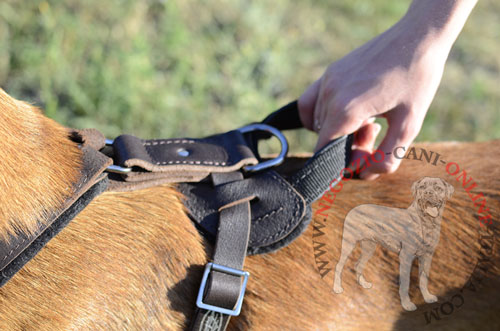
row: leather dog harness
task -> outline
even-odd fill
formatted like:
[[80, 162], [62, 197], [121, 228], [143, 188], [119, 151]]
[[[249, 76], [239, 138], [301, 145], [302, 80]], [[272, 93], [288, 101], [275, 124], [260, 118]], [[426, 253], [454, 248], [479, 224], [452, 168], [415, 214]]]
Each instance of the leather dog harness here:
[[[288, 146], [285, 138], [280, 130], [302, 128], [295, 101], [273, 113], [260, 123], [254, 123], [236, 130], [200, 139], [177, 139], [143, 140], [130, 135], [122, 135], [111, 141], [95, 130], [74, 131], [72, 139], [78, 143], [83, 152], [83, 166], [79, 179], [71, 189], [71, 197], [57, 210], [52, 213], [51, 222], [45, 223], [31, 236], [20, 234], [0, 243], [0, 287], [4, 284], [33, 257], [96, 196], [106, 190], [123, 191], [134, 190], [165, 183], [177, 183], [191, 218], [202, 235], [214, 244], [212, 262], [206, 264], [197, 298], [195, 317], [191, 325], [191, 330], [225, 330], [231, 316], [239, 315], [249, 274], [242, 269], [246, 255], [261, 254], [277, 250], [289, 244], [305, 230], [311, 219], [311, 203], [337, 182], [344, 168], [348, 165], [352, 136], [344, 136], [331, 142], [311, 157], [301, 168], [291, 170], [279, 165], [285, 160]], [[257, 141], [276, 136], [281, 144], [281, 153], [274, 159], [262, 160], [258, 153]]]

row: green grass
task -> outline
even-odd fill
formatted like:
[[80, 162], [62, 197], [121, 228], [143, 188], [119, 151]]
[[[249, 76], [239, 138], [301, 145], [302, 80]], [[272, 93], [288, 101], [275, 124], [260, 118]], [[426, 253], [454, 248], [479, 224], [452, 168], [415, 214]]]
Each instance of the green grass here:
[[[320, 76], [328, 64], [385, 30], [404, 14], [410, 1], [354, 0], [252, 1], [240, 0], [214, 1], [172, 0], [164, 1], [98, 0], [76, 1], [29, 1], [3, 0], [0, 4], [0, 86], [17, 98], [29, 101], [43, 108], [47, 115], [70, 127], [96, 127], [111, 138], [125, 131], [145, 138], [185, 136], [197, 137], [231, 129], [262, 118], [272, 110], [298, 97], [309, 84]], [[481, 0], [451, 53], [440, 88], [417, 140], [485, 140], [500, 137], [499, 101], [500, 97], [500, 2], [492, 0]], [[295, 151], [311, 151], [315, 140], [312, 134], [300, 133], [291, 136]]]

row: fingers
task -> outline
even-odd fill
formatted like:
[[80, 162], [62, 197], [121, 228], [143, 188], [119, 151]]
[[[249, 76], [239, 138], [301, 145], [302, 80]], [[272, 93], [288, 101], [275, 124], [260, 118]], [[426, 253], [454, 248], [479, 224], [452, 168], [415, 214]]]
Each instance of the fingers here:
[[381, 129], [381, 125], [377, 123], [373, 123], [374, 117], [368, 121], [357, 131], [356, 131], [354, 135], [353, 148], [359, 150], [364, 150], [369, 152], [373, 152], [373, 149], [377, 136]]
[[314, 130], [313, 125], [314, 115], [314, 111], [318, 96], [319, 92], [320, 84], [320, 80], [317, 80], [307, 88], [307, 89], [301, 96], [298, 100], [298, 105], [299, 115], [301, 120], [304, 127], [310, 130]]
[[[317, 80], [309, 87], [298, 100], [298, 104], [300, 117], [305, 127], [314, 131], [319, 131], [319, 136], [315, 149], [315, 153], [332, 140], [355, 131], [355, 137], [353, 148], [352, 159], [370, 157], [374, 152], [374, 146], [377, 136], [381, 129], [380, 125], [373, 122], [373, 116], [382, 113], [375, 111], [386, 107], [376, 105], [375, 100], [366, 96], [354, 98], [343, 98], [345, 102], [339, 102], [339, 98], [329, 84], [322, 84], [322, 80]], [[393, 152], [396, 147], [408, 148], [418, 134], [426, 112], [416, 112], [401, 104], [388, 112], [384, 113], [389, 125], [388, 130], [378, 149], [385, 156], [381, 162], [373, 162], [360, 173], [360, 178], [372, 180], [384, 173], [392, 173], [400, 166], [401, 159], [396, 158]], [[316, 127], [316, 123], [322, 127]]]
[[334, 85], [327, 71], [322, 78], [311, 84], [298, 100], [299, 115], [304, 127], [310, 130], [318, 132], [319, 135], [315, 151], [319, 150], [330, 141], [341, 136], [354, 132], [362, 126], [368, 123], [366, 114], [361, 107], [354, 107], [353, 100], [348, 98], [343, 98], [343, 101], [336, 96]]
[[361, 109], [331, 106], [326, 114], [326, 118], [320, 122], [321, 124], [321, 128], [318, 139], [317, 144], [315, 148], [315, 152], [320, 149], [332, 140], [344, 135], [349, 134], [356, 131], [364, 124], [365, 120], [361, 115], [363, 113]]
[[358, 159], [360, 160], [360, 169], [362, 169], [364, 164], [364, 158], [370, 157], [373, 152], [376, 139], [378, 135], [381, 130], [381, 125], [377, 123], [373, 123], [369, 121], [359, 129], [354, 135], [354, 140], [352, 150], [351, 158], [353, 163], [356, 164]]
[[396, 158], [393, 153], [394, 149], [397, 147], [402, 146], [406, 148], [411, 144], [416, 137], [420, 129], [423, 119], [415, 116], [415, 113], [403, 106], [400, 106], [387, 113], [386, 119], [387, 118], [389, 127], [385, 136], [378, 148], [384, 155], [383, 161], [372, 164], [360, 173], [360, 178], [371, 180], [377, 178], [380, 174], [387, 173], [392, 173], [397, 170], [401, 162], [401, 159]]

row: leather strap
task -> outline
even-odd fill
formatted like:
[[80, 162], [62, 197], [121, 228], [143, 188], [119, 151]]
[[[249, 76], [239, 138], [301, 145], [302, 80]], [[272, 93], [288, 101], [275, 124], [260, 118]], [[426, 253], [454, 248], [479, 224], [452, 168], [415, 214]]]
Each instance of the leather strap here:
[[[310, 220], [310, 204], [322, 196], [325, 191], [337, 184], [342, 171], [350, 163], [350, 151], [352, 143], [352, 135], [341, 137], [332, 141], [310, 158], [303, 166], [295, 172], [289, 173], [280, 173], [271, 169], [253, 175], [242, 181], [225, 185], [215, 188], [205, 182], [195, 183], [182, 183], [177, 187], [186, 198], [184, 202], [192, 218], [207, 238], [213, 241], [217, 232], [218, 215], [217, 210], [223, 205], [231, 201], [237, 201], [250, 192], [257, 197], [251, 204], [252, 223], [248, 251], [248, 255], [267, 253], [284, 247], [290, 243], [304, 231]], [[297, 102], [292, 102], [269, 116], [263, 121], [277, 126], [281, 129], [292, 129], [301, 125], [298, 113]], [[268, 138], [264, 133], [252, 137], [256, 146], [256, 140]]]
[[222, 134], [215, 135], [200, 139], [183, 138], [179, 139], [143, 140], [131, 135], [121, 135], [113, 141], [114, 163], [124, 167], [137, 167], [141, 170], [122, 175], [126, 181], [138, 181], [151, 180], [157, 178], [164, 178], [171, 182], [199, 181], [213, 173], [226, 173], [241, 169], [244, 165], [253, 165], [259, 162], [248, 145], [242, 133], [236, 130]]
[[[231, 203], [225, 206], [221, 206], [219, 214], [219, 222], [216, 241], [214, 249], [213, 263], [234, 269], [242, 270], [247, 250], [250, 230], [250, 200], [253, 196], [247, 196], [239, 198], [238, 203]], [[211, 271], [205, 288], [205, 292], [203, 296], [203, 303], [230, 310], [234, 309], [242, 291], [242, 281], [241, 277], [217, 271]], [[230, 315], [215, 311], [198, 308], [195, 313], [195, 317], [191, 329], [195, 331], [210, 331], [225, 330], [230, 319]], [[212, 180], [215, 187], [229, 185], [243, 180], [243, 176], [240, 171], [226, 174], [212, 174]]]

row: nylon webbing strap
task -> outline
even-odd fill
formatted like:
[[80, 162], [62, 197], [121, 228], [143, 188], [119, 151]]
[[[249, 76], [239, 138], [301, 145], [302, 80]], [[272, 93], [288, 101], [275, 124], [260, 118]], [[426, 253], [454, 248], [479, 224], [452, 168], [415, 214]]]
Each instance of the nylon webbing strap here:
[[353, 135], [344, 136], [332, 141], [316, 153], [307, 162], [303, 168], [290, 178], [291, 185], [304, 197], [308, 205], [322, 196], [330, 187], [334, 187], [339, 181], [343, 169], [349, 165], [350, 159], [350, 153]]
[[[246, 279], [240, 275], [230, 274], [224, 271], [214, 271], [220, 266], [244, 273], [242, 270], [247, 251], [250, 229], [250, 197], [232, 203], [226, 206], [221, 206], [219, 214], [219, 223], [213, 258], [213, 269], [210, 263], [205, 271], [204, 279], [200, 288], [202, 303], [213, 307], [197, 308], [191, 329], [195, 331], [211, 331], [226, 330], [231, 315], [223, 312], [223, 310], [232, 311], [237, 315], [241, 307]], [[215, 186], [235, 181], [243, 180], [242, 172], [234, 172], [225, 174], [212, 174], [212, 179]], [[199, 299], [196, 305], [200, 306]]]
[[298, 100], [293, 101], [267, 116], [262, 122], [277, 128], [281, 130], [288, 130], [302, 128], [303, 125], [300, 119], [298, 108]]

